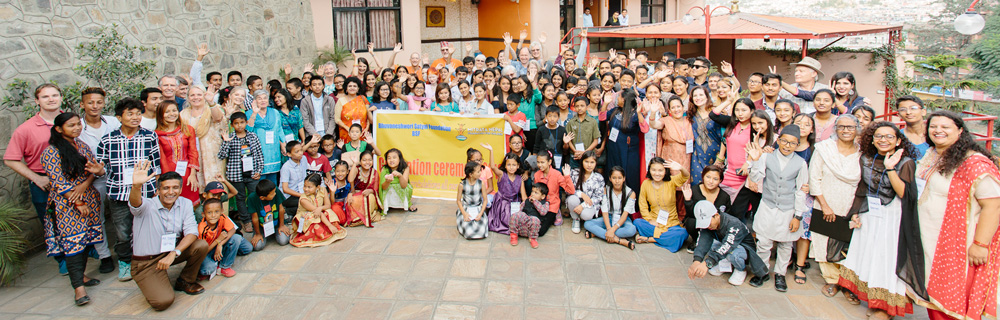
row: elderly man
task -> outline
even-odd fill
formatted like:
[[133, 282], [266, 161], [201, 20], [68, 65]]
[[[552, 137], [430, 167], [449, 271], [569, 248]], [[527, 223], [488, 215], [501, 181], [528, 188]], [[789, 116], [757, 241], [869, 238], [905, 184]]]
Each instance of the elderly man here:
[[165, 75], [159, 79], [158, 83], [158, 87], [162, 94], [162, 100], [173, 100], [177, 103], [179, 111], [183, 109], [185, 99], [176, 95], [177, 91], [179, 88], [179, 84], [177, 80], [174, 76], [170, 75]]
[[438, 74], [438, 67], [443, 68], [449, 68], [449, 70], [454, 71], [458, 67], [463, 65], [462, 61], [452, 57], [455, 50], [448, 41], [442, 41], [440, 45], [442, 57], [433, 61], [430, 65], [429, 73]]
[[418, 80], [423, 81], [421, 58], [420, 53], [414, 51], [410, 56], [409, 61], [411, 65], [405, 66], [408, 73], [416, 76]]
[[790, 100], [799, 106], [802, 113], [815, 113], [812, 94], [821, 89], [832, 89], [831, 87], [818, 81], [824, 77], [821, 67], [821, 63], [812, 57], [805, 57], [800, 62], [789, 64], [795, 68], [794, 74], [795, 84], [793, 85], [782, 82], [783, 91], [781, 92], [780, 97]]
[[[133, 226], [134, 235], [132, 244], [133, 250], [131, 269], [133, 279], [152, 308], [159, 311], [167, 309], [174, 301], [174, 291], [182, 291], [190, 295], [196, 295], [204, 292], [204, 288], [196, 282], [199, 269], [209, 250], [208, 245], [204, 240], [198, 239], [198, 231], [191, 201], [181, 196], [182, 178], [177, 172], [168, 172], [159, 176], [157, 197], [153, 198], [143, 197], [141, 191], [144, 184], [154, 178], [150, 171], [151, 164], [147, 161], [142, 161], [135, 166], [132, 177], [132, 186], [128, 200], [130, 211], [134, 217]], [[170, 266], [182, 262], [186, 263], [174, 285], [170, 284], [167, 271]]]

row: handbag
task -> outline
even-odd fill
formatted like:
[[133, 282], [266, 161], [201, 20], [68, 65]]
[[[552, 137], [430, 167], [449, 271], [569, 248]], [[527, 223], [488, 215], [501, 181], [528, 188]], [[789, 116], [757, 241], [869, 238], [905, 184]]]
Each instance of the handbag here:
[[833, 239], [846, 243], [850, 242], [853, 231], [849, 226], [850, 219], [848, 217], [836, 216], [833, 222], [828, 222], [823, 218], [824, 216], [823, 212], [819, 209], [814, 208], [812, 211], [812, 220], [809, 227], [811, 232], [819, 233]]

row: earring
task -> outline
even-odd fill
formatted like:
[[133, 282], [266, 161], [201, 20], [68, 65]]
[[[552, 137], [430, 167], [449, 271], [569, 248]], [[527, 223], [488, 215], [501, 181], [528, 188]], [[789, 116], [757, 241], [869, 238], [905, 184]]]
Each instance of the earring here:
[[855, 93], [855, 92], [853, 89], [849, 91], [848, 95], [854, 95]]

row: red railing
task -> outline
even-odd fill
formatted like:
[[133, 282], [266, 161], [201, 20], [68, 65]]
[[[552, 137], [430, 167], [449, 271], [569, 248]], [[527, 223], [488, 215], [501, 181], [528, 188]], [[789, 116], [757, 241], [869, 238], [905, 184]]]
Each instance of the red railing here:
[[[974, 132], [970, 130], [970, 133], [975, 137], [976, 141], [981, 141], [985, 142], [985, 146], [988, 151], [992, 152], [992, 142], [1000, 140], [1000, 137], [994, 137], [994, 129], [995, 121], [999, 118], [996, 116], [989, 115], [968, 111], [962, 111], [961, 114], [964, 115], [963, 120], [967, 122], [972, 121], [986, 121], [987, 125], [987, 129], [985, 134]], [[892, 117], [898, 116], [898, 112], [892, 111], [875, 117], [876, 119], [883, 118], [887, 121], [894, 123], [901, 128], [905, 127], [905, 122], [900, 122], [892, 121]]]

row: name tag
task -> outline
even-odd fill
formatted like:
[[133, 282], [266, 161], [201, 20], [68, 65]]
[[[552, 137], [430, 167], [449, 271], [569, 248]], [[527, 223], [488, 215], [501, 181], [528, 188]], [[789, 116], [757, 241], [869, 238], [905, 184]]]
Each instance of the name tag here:
[[611, 128], [611, 130], [609, 134], [609, 140], [612, 142], [617, 142], [617, 139], [619, 134], [619, 130], [616, 128]]
[[575, 143], [574, 146], [576, 151], [583, 151], [585, 150], [585, 146], [584, 143]]
[[866, 197], [868, 205], [868, 217], [882, 217], [883, 207], [880, 198], [876, 197], [872, 197], [868, 196], [870, 197]]
[[188, 162], [186, 161], [178, 161], [176, 166], [175, 171], [176, 172], [183, 177], [186, 175], [187, 165], [188, 167]]
[[478, 218], [481, 211], [481, 210], [480, 206], [471, 206], [464, 208], [466, 209], [466, 213], [470, 216], [472, 220], [474, 220]]
[[693, 140], [686, 140], [685, 144], [686, 152], [686, 153], [690, 153], [689, 154], [694, 152], [694, 144]]
[[176, 233], [168, 233], [170, 234], [165, 234], [161, 236], [161, 244], [160, 251], [161, 253], [165, 252], [169, 252], [175, 250], [175, 248], [177, 237]]
[[264, 237], [267, 237], [275, 233], [275, 230], [273, 220], [273, 216], [269, 213], [265, 216], [265, 220], [261, 227], [262, 227], [264, 235]]
[[562, 160], [563, 160], [561, 155], [554, 155], [555, 167], [556, 168], [561, 168], [562, 166]]
[[295, 135], [293, 134], [288, 134], [284, 136], [285, 142], [287, 142], [295, 140]]
[[122, 185], [131, 185], [133, 181], [134, 169], [134, 167], [128, 167], [123, 170], [122, 175], [122, 182], [121, 180]]
[[521, 202], [511, 202], [510, 205], [510, 213], [512, 214], [521, 210]]
[[269, 131], [265, 132], [265, 143], [268, 144], [273, 144], [275, 140], [275, 135], [273, 131]]
[[242, 162], [243, 172], [250, 172], [254, 170], [254, 166], [253, 159], [251, 156], [245, 156], [242, 158]]
[[664, 210], [659, 210], [658, 216], [656, 220], [656, 223], [660, 225], [667, 225], [669, 221], [669, 212], [668, 212]]
[[927, 180], [918, 178], [916, 179], [918, 195], [918, 200], [921, 198], [926, 186], [926, 181]]

